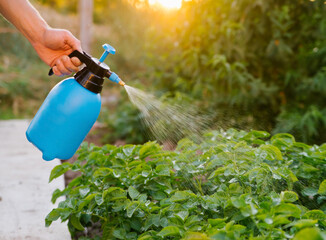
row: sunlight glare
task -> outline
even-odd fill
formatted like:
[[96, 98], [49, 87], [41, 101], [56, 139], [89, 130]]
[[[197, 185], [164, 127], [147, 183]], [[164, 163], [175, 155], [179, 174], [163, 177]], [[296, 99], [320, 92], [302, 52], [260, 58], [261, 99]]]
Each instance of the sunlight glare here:
[[180, 9], [182, 5], [182, 0], [149, 0], [150, 5], [159, 5], [167, 9]]

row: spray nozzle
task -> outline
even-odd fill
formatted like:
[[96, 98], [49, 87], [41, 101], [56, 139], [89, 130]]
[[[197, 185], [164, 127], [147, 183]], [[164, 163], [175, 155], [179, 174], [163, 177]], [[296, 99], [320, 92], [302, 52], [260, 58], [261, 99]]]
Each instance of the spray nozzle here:
[[113, 82], [117, 83], [122, 86], [126, 85], [125, 84], [119, 77], [116, 73], [109, 71], [108, 71], [106, 75], [107, 78]]

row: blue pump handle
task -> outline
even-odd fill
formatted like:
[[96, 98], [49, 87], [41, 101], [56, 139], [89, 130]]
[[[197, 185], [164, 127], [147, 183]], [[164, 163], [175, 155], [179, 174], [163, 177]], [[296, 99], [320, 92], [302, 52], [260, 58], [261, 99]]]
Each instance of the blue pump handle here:
[[109, 54], [113, 54], [113, 56], [116, 52], [116, 51], [112, 46], [108, 44], [105, 44], [101, 46], [105, 49], [105, 50], [99, 60], [100, 63], [102, 63]]

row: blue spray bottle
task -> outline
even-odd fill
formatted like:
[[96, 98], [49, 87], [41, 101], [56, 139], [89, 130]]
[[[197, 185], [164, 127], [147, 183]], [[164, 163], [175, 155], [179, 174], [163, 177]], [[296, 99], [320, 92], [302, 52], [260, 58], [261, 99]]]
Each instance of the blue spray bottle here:
[[[60, 82], [51, 90], [30, 124], [26, 132], [27, 139], [37, 147], [43, 154], [43, 159], [48, 161], [57, 158], [65, 160], [72, 157], [90, 130], [97, 119], [100, 112], [101, 104], [101, 98], [100, 94], [105, 77], [123, 86], [124, 82], [106, 65], [103, 62], [109, 53], [115, 54], [115, 49], [107, 44], [103, 44], [105, 51], [99, 60], [92, 58], [84, 52], [74, 51], [68, 57], [78, 57], [86, 66], [73, 76]], [[51, 68], [49, 75], [54, 74]]]

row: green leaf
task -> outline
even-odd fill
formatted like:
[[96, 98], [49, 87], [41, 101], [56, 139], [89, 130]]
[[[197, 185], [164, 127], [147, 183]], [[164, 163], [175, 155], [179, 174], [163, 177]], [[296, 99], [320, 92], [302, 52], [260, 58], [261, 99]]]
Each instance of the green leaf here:
[[189, 216], [189, 212], [187, 211], [181, 211], [177, 213], [176, 212], [175, 216], [182, 220], [184, 222], [187, 218]]
[[60, 216], [60, 210], [56, 209], [54, 209], [46, 216], [45, 223], [46, 227], [49, 227], [53, 221], [56, 221]]
[[138, 201], [136, 202], [132, 202], [128, 205], [126, 211], [127, 209], [127, 215], [130, 219], [132, 216], [139, 206], [139, 202]]
[[298, 176], [303, 178], [310, 179], [314, 177], [317, 171], [318, 173], [319, 169], [314, 167], [311, 165], [304, 163], [302, 164], [301, 165], [297, 174]]
[[209, 237], [213, 240], [227, 240], [231, 239], [227, 236], [227, 232], [225, 230], [219, 229], [221, 230], [215, 230], [211, 236]]
[[170, 199], [170, 201], [175, 202], [183, 201], [189, 199], [189, 192], [185, 191], [179, 191], [175, 192], [173, 196]]
[[312, 210], [307, 212], [306, 212], [303, 217], [303, 218], [317, 220], [326, 220], [326, 216], [324, 212], [320, 210]]
[[148, 177], [150, 175], [151, 171], [149, 170], [143, 170], [141, 174], [143, 177]]
[[232, 226], [229, 231], [234, 233], [238, 233], [239, 234], [245, 232], [246, 228], [245, 226], [238, 224], [236, 224]]
[[283, 203], [275, 207], [275, 212], [282, 215], [289, 216], [294, 216], [292, 217], [300, 218], [301, 213], [301, 209], [296, 206], [296, 205], [289, 203]]
[[312, 197], [318, 194], [318, 189], [309, 187], [307, 187], [302, 190], [302, 194], [306, 196], [312, 196]]
[[165, 217], [164, 217], [160, 219], [160, 226], [165, 227], [167, 227], [169, 224], [169, 222], [167, 218]]
[[130, 222], [130, 227], [138, 232], [141, 232], [142, 230], [143, 221], [139, 221], [139, 218], [132, 218]]
[[136, 232], [129, 232], [129, 234], [128, 232], [125, 238], [125, 239], [132, 240], [136, 240], [138, 235]]
[[[136, 160], [129, 162], [128, 167], [131, 167], [129, 168], [137, 166], [143, 163], [143, 161], [139, 160]], [[141, 170], [137, 168], [135, 168], [138, 170]]]
[[99, 193], [95, 195], [95, 201], [97, 204], [98, 205], [102, 205], [104, 202], [104, 198], [103, 200], [102, 194]]
[[243, 190], [240, 184], [236, 182], [237, 183], [231, 183], [228, 188], [229, 188], [229, 193], [232, 194], [242, 194], [243, 192]]
[[279, 148], [283, 150], [288, 148], [292, 146], [295, 142], [295, 138], [290, 134], [286, 133], [281, 133], [274, 135], [271, 139], [272, 144]]
[[80, 211], [86, 206], [94, 199], [97, 194], [95, 193], [88, 195], [86, 198], [81, 201], [78, 207], [78, 211]]
[[319, 187], [318, 194], [322, 195], [326, 195], [326, 180], [324, 180], [320, 185]]
[[126, 191], [123, 189], [119, 187], [111, 187], [109, 188], [103, 192], [103, 199], [107, 198], [108, 197], [109, 197], [111, 201], [116, 200], [122, 199], [126, 198]]
[[80, 222], [80, 219], [74, 214], [72, 214], [70, 218], [70, 221], [73, 226], [78, 230], [83, 231], [84, 229], [84, 228]]
[[126, 199], [121, 199], [114, 201], [112, 206], [113, 212], [120, 212], [126, 209], [130, 203], [131, 201], [129, 199], [125, 198]]
[[131, 145], [126, 145], [123, 147], [123, 151], [124, 153], [127, 157], [131, 156], [131, 155], [133, 152], [135, 148], [135, 146]]
[[155, 153], [156, 153], [161, 150], [161, 147], [155, 142], [148, 142], [144, 144], [141, 148], [139, 152], [139, 157], [142, 159], [144, 159], [149, 156]]
[[72, 164], [71, 164], [67, 162], [59, 165], [55, 166], [51, 172], [49, 179], [49, 183], [50, 182], [54, 179], [57, 178], [65, 173], [69, 170], [71, 170], [72, 166]]
[[208, 179], [212, 179], [213, 178], [220, 175], [221, 173], [222, 175], [227, 168], [226, 166], [224, 167], [219, 167], [218, 169], [211, 173], [209, 177], [208, 178]]
[[151, 235], [145, 235], [140, 237], [136, 240], [152, 240], [153, 238], [153, 236]]
[[96, 169], [96, 170], [93, 175], [95, 177], [106, 176], [110, 174], [112, 174], [113, 170], [110, 168], [103, 167], [101, 168]]
[[145, 222], [144, 227], [144, 231], [147, 231], [149, 227], [150, 228], [153, 225], [157, 227], [161, 226], [160, 225], [160, 215], [158, 214], [153, 214], [149, 215]]
[[113, 236], [117, 238], [118, 239], [126, 239], [126, 230], [123, 228], [117, 228], [119, 229], [114, 229], [113, 232]]
[[164, 228], [156, 235], [163, 237], [174, 236], [180, 235], [180, 231], [178, 227], [174, 226], [168, 226]]
[[151, 230], [149, 231], [148, 231], [140, 235], [137, 240], [152, 240], [155, 238], [152, 236], [156, 236], [157, 232], [156, 232], [152, 230]]
[[306, 151], [310, 149], [311, 147], [309, 145], [299, 142], [295, 142], [293, 146], [297, 148], [301, 148], [299, 149]]
[[273, 226], [275, 227], [281, 225], [283, 225], [291, 223], [292, 222], [288, 219], [289, 218], [282, 215], [279, 215], [273, 218]]
[[170, 170], [168, 165], [159, 165], [156, 167], [156, 171], [157, 175], [162, 176], [170, 176]]
[[288, 202], [294, 202], [298, 200], [298, 196], [297, 193], [296, 193], [292, 191], [285, 191], [281, 192], [281, 193], [280, 197], [282, 201], [287, 203]]
[[155, 191], [152, 195], [153, 199], [156, 200], [160, 201], [161, 200], [166, 198], [166, 194], [164, 192], [160, 191]]
[[136, 199], [140, 194], [137, 189], [133, 188], [135, 187], [130, 186], [128, 189], [129, 197], [130, 195], [131, 199]]
[[208, 237], [205, 233], [195, 232], [187, 232], [187, 234], [185, 238], [182, 239], [187, 240], [209, 240], [212, 239]]
[[145, 203], [147, 200], [147, 196], [148, 198], [147, 194], [141, 194], [136, 198], [140, 201], [138, 202]]
[[53, 193], [52, 195], [51, 202], [54, 204], [58, 198], [64, 195], [65, 191], [61, 191], [60, 189], [56, 189]]
[[275, 146], [271, 145], [262, 145], [261, 144], [260, 149], [266, 152], [267, 154], [266, 159], [269, 160], [283, 160], [282, 154], [280, 150]]
[[251, 134], [257, 138], [267, 138], [271, 135], [267, 132], [265, 131], [261, 131], [253, 130], [248, 133]]
[[323, 238], [321, 234], [319, 229], [317, 228], [307, 228], [300, 230], [294, 237], [293, 239], [296, 240], [323, 240]]
[[185, 223], [185, 226], [188, 227], [189, 227], [202, 221], [203, 218], [200, 216], [196, 215], [192, 215], [188, 217]]
[[90, 188], [86, 186], [87, 187], [83, 187], [79, 189], [80, 196], [83, 198], [90, 192]]
[[267, 138], [271, 135], [268, 132], [262, 131], [253, 130], [251, 131], [245, 135], [242, 139], [245, 140], [250, 140], [252, 141], [257, 139], [258, 138]]
[[306, 219], [302, 219], [297, 221], [296, 221], [290, 224], [292, 226], [297, 227], [295, 228], [300, 229], [308, 227], [313, 227], [316, 223], [317, 225], [318, 220]]
[[247, 206], [245, 199], [242, 195], [241, 197], [231, 197], [231, 203], [232, 203], [234, 207], [239, 208], [243, 208]]
[[219, 218], [217, 219], [208, 219], [208, 223], [212, 225], [214, 227], [219, 228], [223, 228], [226, 224], [226, 222], [227, 218], [222, 218], [224, 219]]
[[195, 146], [194, 142], [187, 138], [183, 138], [185, 139], [181, 139], [177, 144], [177, 150], [187, 150]]

